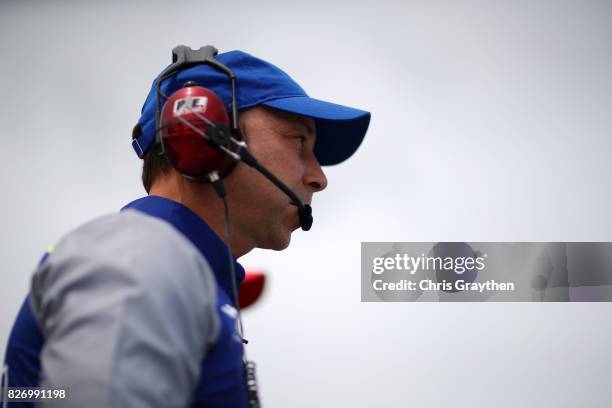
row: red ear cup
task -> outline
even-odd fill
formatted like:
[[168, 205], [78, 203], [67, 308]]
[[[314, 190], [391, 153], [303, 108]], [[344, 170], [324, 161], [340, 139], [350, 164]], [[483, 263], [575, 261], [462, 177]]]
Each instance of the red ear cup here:
[[162, 144], [167, 157], [176, 170], [187, 177], [201, 181], [208, 181], [208, 174], [213, 171], [217, 171], [222, 176], [226, 175], [233, 168], [235, 161], [200, 133], [205, 133], [214, 127], [201, 117], [216, 125], [216, 130], [221, 129], [229, 135], [230, 130], [229, 118], [222, 101], [215, 93], [206, 88], [195, 85], [189, 85], [178, 90], [169, 97], [162, 108], [160, 124]]

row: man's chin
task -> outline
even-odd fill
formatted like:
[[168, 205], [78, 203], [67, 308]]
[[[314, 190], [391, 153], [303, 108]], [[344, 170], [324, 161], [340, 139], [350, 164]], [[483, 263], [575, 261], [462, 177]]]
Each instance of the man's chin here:
[[259, 248], [264, 249], [268, 249], [272, 250], [279, 251], [286, 249], [289, 245], [291, 240], [291, 231], [289, 231], [285, 234], [280, 234], [268, 240], [264, 243], [258, 246]]

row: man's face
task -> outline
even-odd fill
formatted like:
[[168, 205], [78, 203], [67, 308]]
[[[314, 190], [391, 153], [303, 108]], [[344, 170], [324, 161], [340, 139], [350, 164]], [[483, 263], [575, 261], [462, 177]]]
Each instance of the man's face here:
[[[315, 121], [309, 118], [262, 107], [255, 107], [241, 113], [241, 131], [250, 151], [257, 160], [298, 195], [304, 204], [311, 203], [313, 194], [324, 189], [328, 183], [313, 152], [315, 140]], [[240, 162], [228, 177], [226, 183], [234, 232], [252, 243], [255, 247], [280, 250], [289, 246], [291, 232], [299, 227], [298, 209], [284, 193], [257, 171]]]

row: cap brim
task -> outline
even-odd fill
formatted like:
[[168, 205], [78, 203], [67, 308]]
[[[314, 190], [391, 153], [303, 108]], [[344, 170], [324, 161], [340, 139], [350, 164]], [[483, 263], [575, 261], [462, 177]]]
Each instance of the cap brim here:
[[360, 145], [366, 133], [370, 120], [370, 113], [365, 111], [304, 96], [297, 96], [270, 100], [260, 104], [283, 111], [313, 118], [316, 122], [316, 130], [317, 138], [314, 149], [314, 153], [321, 165], [331, 165], [340, 163], [350, 157]]

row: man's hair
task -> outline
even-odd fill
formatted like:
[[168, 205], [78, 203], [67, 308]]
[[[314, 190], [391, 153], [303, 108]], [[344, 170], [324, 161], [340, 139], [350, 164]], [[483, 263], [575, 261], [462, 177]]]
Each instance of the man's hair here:
[[172, 167], [165, 154], [160, 154], [162, 150], [161, 145], [158, 144], [145, 153], [143, 157], [142, 182], [147, 194], [149, 193], [154, 180], [160, 175], [168, 173]]
[[[169, 172], [172, 167], [165, 154], [161, 154], [162, 150], [162, 146], [158, 144], [152, 147], [142, 155], [143, 162], [142, 175], [142, 183], [148, 195], [153, 183], [156, 178], [161, 175]], [[142, 133], [142, 129], [139, 123], [132, 129], [132, 141], [138, 139]]]

